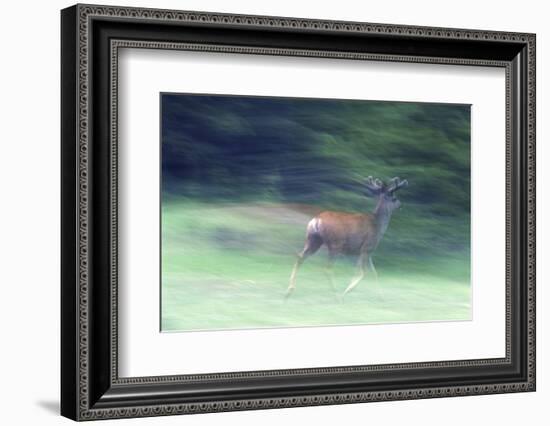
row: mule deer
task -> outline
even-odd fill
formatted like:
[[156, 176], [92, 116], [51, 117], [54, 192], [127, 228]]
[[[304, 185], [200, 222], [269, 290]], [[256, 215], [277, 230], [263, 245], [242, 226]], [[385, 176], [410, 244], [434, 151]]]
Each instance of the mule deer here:
[[377, 198], [377, 204], [375, 210], [371, 213], [363, 213], [359, 214], [334, 211], [322, 211], [307, 224], [305, 248], [299, 254], [291, 274], [289, 286], [286, 293], [287, 298], [295, 288], [297, 272], [302, 264], [308, 257], [317, 252], [323, 244], [327, 246], [329, 259], [328, 268], [330, 282], [334, 290], [331, 272], [331, 268], [336, 256], [341, 254], [358, 255], [357, 264], [358, 272], [344, 291], [344, 295], [350, 292], [365, 277], [365, 269], [367, 265], [375, 276], [377, 275], [372, 260], [372, 256], [388, 227], [393, 211], [401, 206], [401, 202], [394, 196], [397, 190], [408, 185], [408, 181], [395, 177], [385, 184], [379, 179], [374, 179], [370, 176], [363, 182], [368, 194]]

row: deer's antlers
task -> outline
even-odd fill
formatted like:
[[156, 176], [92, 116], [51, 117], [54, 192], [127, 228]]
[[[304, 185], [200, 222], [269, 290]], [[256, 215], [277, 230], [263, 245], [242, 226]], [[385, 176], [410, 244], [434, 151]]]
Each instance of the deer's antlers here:
[[402, 180], [398, 177], [395, 177], [389, 180], [388, 184], [384, 184], [384, 183], [381, 179], [370, 176], [366, 178], [356, 173], [353, 180], [365, 186], [372, 195], [378, 195], [382, 193], [391, 193], [399, 189], [408, 185], [408, 181], [406, 179]]
[[384, 186], [383, 182], [379, 179], [377, 178], [375, 179], [371, 176], [370, 176], [366, 178], [365, 183], [364, 183], [368, 190], [373, 194], [379, 194], [384, 191]]
[[391, 193], [399, 189], [408, 185], [408, 181], [406, 179], [402, 181], [399, 177], [395, 177], [390, 180], [390, 181], [387, 187], [386, 188], [386, 192]]
[[384, 184], [382, 180], [378, 178], [374, 178], [371, 176], [366, 177], [368, 178], [361, 177], [361, 179], [358, 178], [354, 180], [362, 183], [368, 190], [372, 195], [378, 195], [382, 193], [391, 193], [399, 189], [408, 185], [408, 180], [402, 180], [398, 177], [395, 177], [389, 180], [388, 184]]

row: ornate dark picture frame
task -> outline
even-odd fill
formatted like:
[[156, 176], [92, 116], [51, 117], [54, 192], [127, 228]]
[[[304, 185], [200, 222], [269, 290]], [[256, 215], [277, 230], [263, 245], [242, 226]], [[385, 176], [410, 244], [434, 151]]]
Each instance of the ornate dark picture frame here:
[[[62, 172], [61, 395], [61, 414], [75, 420], [83, 420], [255, 409], [529, 391], [535, 391], [535, 35], [531, 34], [253, 16], [83, 5], [77, 5], [61, 11], [62, 86]], [[195, 375], [119, 378], [117, 361], [117, 57], [119, 47], [191, 50], [369, 60], [503, 67], [506, 71], [507, 148], [506, 191], [506, 353], [505, 358], [421, 363], [376, 365]]]

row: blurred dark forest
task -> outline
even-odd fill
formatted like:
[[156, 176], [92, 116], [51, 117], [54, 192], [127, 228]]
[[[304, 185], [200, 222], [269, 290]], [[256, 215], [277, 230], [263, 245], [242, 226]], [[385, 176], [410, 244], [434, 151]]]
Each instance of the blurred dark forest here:
[[374, 202], [369, 199], [357, 179], [371, 175], [385, 180], [397, 176], [408, 179], [410, 185], [397, 194], [402, 202], [402, 210], [395, 213], [380, 251], [398, 254], [414, 262], [420, 258], [445, 255], [469, 258], [470, 230], [470, 105], [317, 99], [198, 95], [162, 94], [162, 186], [163, 202], [178, 200], [223, 203], [227, 202], [250, 203], [264, 202], [305, 204], [327, 209], [359, 212], [372, 210]]

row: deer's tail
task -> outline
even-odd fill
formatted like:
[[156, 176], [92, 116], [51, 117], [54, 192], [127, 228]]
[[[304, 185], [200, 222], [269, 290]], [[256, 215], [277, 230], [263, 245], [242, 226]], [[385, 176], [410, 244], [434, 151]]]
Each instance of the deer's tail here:
[[321, 224], [321, 220], [318, 218], [314, 218], [307, 224], [306, 237], [306, 243], [303, 251], [301, 255], [306, 257], [310, 255], [315, 253], [320, 247], [323, 243], [323, 239], [321, 235], [321, 230], [320, 228]]
[[318, 235], [320, 238], [320, 235], [321, 219], [316, 217], [312, 219], [311, 219], [307, 226], [307, 235]]

